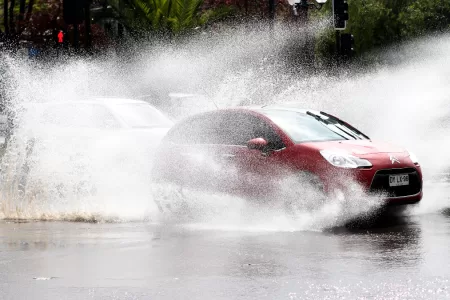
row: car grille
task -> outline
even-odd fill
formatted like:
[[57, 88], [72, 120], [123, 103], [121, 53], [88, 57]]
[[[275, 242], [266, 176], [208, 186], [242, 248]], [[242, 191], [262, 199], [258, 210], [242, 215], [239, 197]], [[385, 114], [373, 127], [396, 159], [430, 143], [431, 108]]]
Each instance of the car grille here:
[[[370, 188], [370, 192], [378, 194], [381, 193], [385, 194], [389, 197], [400, 197], [409, 196], [417, 194], [421, 191], [422, 187], [422, 183], [416, 169], [412, 168], [404, 168], [402, 169], [393, 169], [383, 170], [377, 171], [374, 177]], [[395, 186], [393, 187], [389, 186], [389, 175], [394, 175], [397, 174], [409, 174], [409, 185], [405, 186]]]

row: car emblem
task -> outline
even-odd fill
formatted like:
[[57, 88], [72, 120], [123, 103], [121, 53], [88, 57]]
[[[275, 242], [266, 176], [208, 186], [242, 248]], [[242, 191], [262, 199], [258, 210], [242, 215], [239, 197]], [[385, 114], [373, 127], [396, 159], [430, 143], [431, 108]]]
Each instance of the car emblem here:
[[401, 164], [400, 163], [400, 161], [395, 157], [396, 156], [390, 155], [390, 160], [392, 164], [397, 163]]

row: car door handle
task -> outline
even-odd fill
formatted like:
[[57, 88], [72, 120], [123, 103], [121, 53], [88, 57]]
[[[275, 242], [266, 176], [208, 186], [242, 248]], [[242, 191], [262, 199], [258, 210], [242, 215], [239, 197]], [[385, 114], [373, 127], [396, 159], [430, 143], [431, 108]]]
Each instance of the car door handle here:
[[222, 158], [233, 158], [237, 155], [233, 154], [224, 154], [223, 153]]

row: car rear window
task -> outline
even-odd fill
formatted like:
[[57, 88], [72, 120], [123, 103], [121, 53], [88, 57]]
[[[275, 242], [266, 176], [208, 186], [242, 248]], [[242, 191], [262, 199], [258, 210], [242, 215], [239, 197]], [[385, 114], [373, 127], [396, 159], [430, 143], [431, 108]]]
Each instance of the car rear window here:
[[120, 119], [121, 119], [129, 126], [135, 128], [167, 127], [172, 125], [171, 121], [156, 109], [150, 105], [145, 103], [127, 103], [123, 104], [118, 104], [112, 105], [113, 109]]

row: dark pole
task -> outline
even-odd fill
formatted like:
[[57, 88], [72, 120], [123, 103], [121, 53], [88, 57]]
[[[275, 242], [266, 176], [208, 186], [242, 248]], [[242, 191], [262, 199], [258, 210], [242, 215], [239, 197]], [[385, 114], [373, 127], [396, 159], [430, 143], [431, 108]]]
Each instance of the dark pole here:
[[9, 23], [10, 21], [9, 29], [12, 34], [15, 32], [14, 19], [14, 12], [15, 0], [11, 0], [10, 2], [9, 13], [9, 19], [10, 17]]
[[309, 6], [307, 0], [301, 0], [300, 3], [296, 3], [296, 21], [299, 26], [303, 40], [300, 44], [299, 53], [296, 58], [300, 60], [298, 64], [304, 67], [308, 68], [314, 65], [314, 52], [313, 41], [311, 40], [312, 36], [308, 29]]
[[272, 34], [273, 32], [274, 23], [275, 17], [275, 0], [269, 0], [269, 16], [270, 28]]
[[26, 15], [26, 21], [30, 21], [29, 20], [33, 11], [34, 1], [35, 0], [29, 0], [29, 2]]
[[9, 26], [8, 9], [8, 0], [4, 0], [3, 5], [4, 3], [4, 8], [3, 6], [4, 12], [4, 23], [5, 33], [8, 37], [9, 33]]
[[117, 28], [118, 32], [118, 36], [121, 40], [122, 41], [124, 33], [124, 26], [120, 23], [118, 23], [118, 27]]
[[298, 4], [298, 20], [300, 24], [302, 27], [306, 27], [306, 26], [308, 22], [308, 5], [307, 0], [302, 0], [300, 4], [299, 6]]
[[79, 25], [77, 24], [73, 24], [73, 45], [75, 50], [77, 50], [79, 45]]
[[25, 12], [25, 0], [20, 0], [19, 12], [18, 23], [17, 32], [20, 34], [22, 30], [23, 23]]
[[89, 0], [87, 0], [85, 6], [85, 47], [87, 51], [89, 51], [91, 47], [92, 42], [91, 31], [91, 20], [90, 7], [91, 1]]
[[270, 20], [274, 20], [275, 14], [275, 1], [273, 0], [269, 0], [269, 16]]
[[337, 66], [339, 66], [340, 65], [342, 61], [341, 52], [341, 43], [340, 32], [339, 30], [335, 30], [335, 37], [336, 41], [335, 42], [336, 46], [335, 51], [335, 61]]

